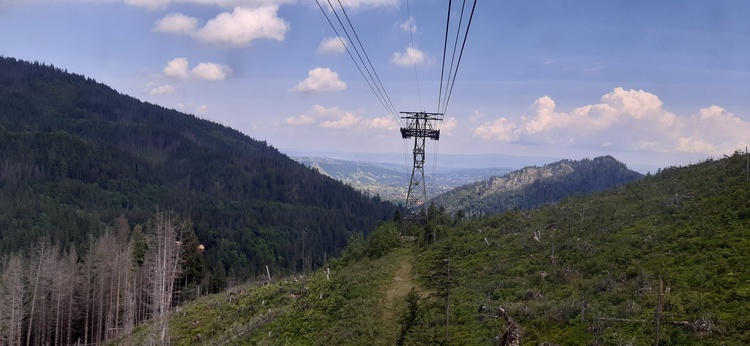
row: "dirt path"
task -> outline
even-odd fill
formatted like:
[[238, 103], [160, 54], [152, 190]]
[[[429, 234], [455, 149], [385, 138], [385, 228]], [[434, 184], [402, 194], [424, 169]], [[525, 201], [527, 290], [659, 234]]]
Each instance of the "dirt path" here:
[[400, 330], [399, 317], [405, 306], [405, 298], [409, 292], [415, 285], [413, 278], [413, 253], [411, 248], [402, 248], [397, 250], [397, 255], [393, 257], [399, 262], [394, 263], [396, 268], [394, 275], [381, 289], [384, 291], [386, 299], [381, 303], [380, 312], [380, 321], [385, 330], [388, 342], [383, 343], [391, 345], [394, 344], [398, 335]]

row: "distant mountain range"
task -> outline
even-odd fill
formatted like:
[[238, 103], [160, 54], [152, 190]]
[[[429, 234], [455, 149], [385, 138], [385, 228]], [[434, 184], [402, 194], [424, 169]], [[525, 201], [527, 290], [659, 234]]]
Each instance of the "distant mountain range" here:
[[545, 204], [556, 202], [568, 196], [601, 191], [639, 179], [643, 177], [640, 173], [630, 170], [622, 163], [610, 156], [575, 161], [563, 160], [542, 166], [533, 166], [514, 171], [508, 174], [487, 179], [462, 186], [435, 197], [431, 201], [452, 213], [461, 210], [469, 215], [490, 214], [517, 209], [526, 209]]
[[[436, 167], [439, 172], [447, 172], [457, 170], [481, 168], [504, 168], [517, 169], [529, 166], [542, 165], [563, 159], [559, 157], [533, 156], [517, 156], [498, 154], [452, 154], [440, 153], [436, 156], [428, 149], [425, 168], [430, 167]], [[403, 168], [405, 161], [409, 161], [409, 171], [411, 167], [411, 151], [406, 157], [404, 153], [372, 153], [329, 151], [311, 151], [288, 149], [279, 149], [291, 157], [301, 157], [328, 158], [337, 160], [350, 161], [372, 162], [394, 164]]]
[[[384, 199], [398, 203], [404, 203], [410, 179], [412, 167], [396, 163], [347, 160], [324, 157], [302, 156], [292, 156], [293, 159], [326, 175], [350, 185], [359, 190], [372, 195], [377, 195]], [[427, 182], [428, 196], [434, 196], [448, 191], [456, 187], [510, 172], [512, 168], [502, 167], [491, 167], [489, 168], [455, 168], [451, 169], [441, 168], [435, 171], [426, 169], [425, 173]]]

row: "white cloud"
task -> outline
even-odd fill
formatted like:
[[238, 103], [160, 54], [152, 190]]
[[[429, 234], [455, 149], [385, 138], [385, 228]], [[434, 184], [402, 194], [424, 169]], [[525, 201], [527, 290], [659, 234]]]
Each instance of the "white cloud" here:
[[185, 79], [189, 78], [189, 72], [188, 67], [189, 63], [186, 58], [175, 58], [167, 63], [167, 66], [163, 70], [163, 72], [166, 76], [179, 78], [181, 79]]
[[208, 106], [204, 104], [199, 106], [195, 109], [194, 114], [200, 116], [208, 114]]
[[326, 108], [316, 104], [312, 109], [317, 116], [326, 120], [322, 121], [319, 126], [324, 128], [333, 129], [341, 129], [353, 127], [359, 123], [360, 118], [349, 112], [342, 111], [337, 107]]
[[399, 129], [398, 125], [389, 115], [384, 117], [376, 118], [366, 121], [367, 127], [374, 129], [381, 129], [390, 131], [394, 131]]
[[[260, 6], [269, 5], [279, 6], [279, 5], [296, 3], [299, 0], [124, 0], [124, 3], [135, 6], [149, 8], [147, 9], [155, 10], [167, 8], [171, 3], [189, 3], [207, 5], [212, 5], [227, 8], [231, 8], [239, 6], [252, 6], [256, 7]], [[101, 0], [102, 2], [115, 0]], [[97, 0], [87, 0], [90, 1], [99, 1]]]
[[176, 109], [184, 113], [192, 114], [200, 116], [207, 115], [209, 107], [206, 104], [198, 105], [192, 102], [186, 103], [188, 104], [182, 103], [178, 103]]
[[346, 45], [346, 40], [342, 38], [336, 37], [329, 38], [325, 38], [320, 44], [317, 49], [318, 54], [336, 54], [345, 52], [346, 50], [345, 43]]
[[470, 122], [473, 122], [471, 123], [478, 121], [484, 117], [484, 114], [478, 110], [474, 110], [469, 117]]
[[179, 34], [191, 34], [196, 28], [198, 23], [198, 19], [177, 13], [172, 13], [156, 21], [154, 31]]
[[290, 30], [289, 25], [282, 19], [278, 17], [278, 7], [269, 5], [257, 8], [235, 7], [232, 13], [225, 12], [218, 15], [213, 19], [209, 20], [203, 27], [194, 31], [192, 36], [205, 42], [231, 45], [236, 46], [245, 46], [254, 40], [263, 38], [272, 39], [280, 41], [284, 40], [286, 32]]
[[[340, 0], [345, 9], [350, 10], [350, 9], [354, 10], [362, 8], [390, 7], [397, 8], [400, 0]], [[335, 1], [334, 4], [338, 4]]]
[[289, 24], [278, 16], [278, 5], [265, 5], [257, 8], [241, 7], [235, 7], [232, 12], [225, 12], [208, 21], [203, 27], [198, 27], [198, 19], [178, 13], [171, 13], [155, 22], [154, 31], [187, 35], [204, 42], [240, 47], [248, 45], [253, 40], [266, 38], [280, 41], [284, 40], [286, 32], [290, 30]]
[[154, 87], [149, 90], [149, 94], [153, 95], [172, 94], [177, 90], [171, 85], [166, 84], [168, 85], [162, 85]]
[[333, 120], [329, 120], [323, 121], [320, 125], [321, 127], [331, 129], [345, 129], [352, 128], [360, 122], [360, 118], [351, 113], [347, 112], [341, 116], [337, 119]]
[[319, 105], [314, 105], [309, 113], [287, 118], [285, 119], [284, 124], [292, 126], [304, 126], [315, 125], [324, 129], [339, 130], [348, 130], [352, 133], [363, 133], [372, 130], [396, 131], [399, 128], [395, 121], [388, 116], [377, 118], [368, 118], [346, 111], [342, 110], [338, 107], [326, 107]]
[[430, 59], [426, 56], [424, 52], [418, 49], [411, 47], [407, 47], [403, 53], [399, 52], [394, 52], [390, 61], [393, 64], [404, 66], [421, 65], [425, 64], [430, 62]]
[[295, 126], [308, 125], [315, 123], [315, 118], [312, 116], [305, 114], [300, 114], [299, 116], [295, 117], [290, 117], [285, 120], [285, 123], [289, 125]]
[[456, 118], [454, 117], [450, 117], [443, 120], [441, 125], [440, 126], [441, 136], [444, 135], [451, 135], [453, 131], [457, 126], [458, 122]]
[[190, 79], [213, 80], [213, 81], [226, 79], [231, 75], [232, 70], [229, 66], [207, 62], [200, 63], [191, 70], [189, 70], [189, 61], [185, 58], [175, 58], [167, 63], [167, 66], [163, 69], [163, 73], [167, 76], [182, 79]]
[[403, 31], [409, 33], [409, 32], [414, 33], [418, 32], [417, 31], [417, 26], [413, 16], [410, 16], [406, 21], [400, 24], [399, 23], [399, 28]]
[[474, 134], [475, 136], [486, 139], [491, 139], [504, 142], [510, 142], [518, 139], [513, 134], [518, 127], [505, 118], [500, 118], [492, 122], [489, 122], [475, 129]]
[[232, 72], [231, 68], [227, 66], [214, 63], [205, 63], [205, 62], [197, 65], [192, 71], [192, 75], [199, 79], [210, 80], [223, 80], [227, 78]]
[[[128, 5], [146, 8], [150, 10], [160, 10], [168, 8], [172, 4], [188, 4], [211, 5], [226, 8], [233, 8], [239, 6], [257, 7], [267, 5], [278, 6], [288, 4], [294, 4], [300, 2], [299, 0], [0, 0], [0, 7], [15, 5], [27, 5], [37, 3], [81, 2], [88, 3], [111, 3], [122, 2]], [[372, 7], [383, 6], [389, 5], [395, 7], [394, 0], [367, 0], [363, 1], [354, 1], [353, 3], [360, 2], [355, 6], [359, 7], [365, 5]], [[352, 2], [343, 0], [342, 3]]]
[[693, 153], [709, 155], [719, 155], [747, 145], [746, 135], [750, 130], [750, 124], [717, 105], [701, 109], [697, 115], [679, 116], [665, 109], [662, 102], [656, 95], [640, 90], [627, 90], [616, 88], [601, 98], [601, 103], [579, 107], [569, 112], [556, 111], [555, 103], [550, 97], [544, 96], [535, 101], [527, 114], [514, 118], [503, 117], [483, 124], [474, 130], [474, 135], [484, 139], [521, 144], [549, 145], [582, 148], [606, 148], [610, 150], [668, 153]]
[[340, 91], [346, 89], [346, 83], [340, 80], [337, 73], [327, 68], [318, 67], [308, 72], [308, 78], [297, 84], [291, 91], [309, 92], [332, 91]]

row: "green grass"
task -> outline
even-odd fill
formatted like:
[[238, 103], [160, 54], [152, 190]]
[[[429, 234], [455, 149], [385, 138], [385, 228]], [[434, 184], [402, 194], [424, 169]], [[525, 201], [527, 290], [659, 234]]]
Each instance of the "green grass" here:
[[[195, 344], [214, 345], [226, 344], [239, 345], [344, 345], [357, 344], [394, 345], [400, 327], [398, 319], [405, 305], [405, 296], [414, 284], [411, 271], [413, 246], [404, 245], [377, 259], [367, 258], [349, 263], [334, 262], [331, 267], [330, 278], [326, 278], [326, 272], [323, 268], [310, 274], [281, 279], [270, 285], [243, 285], [219, 294], [202, 297], [174, 311], [171, 318], [169, 334], [174, 345], [191, 345]], [[118, 343], [126, 344], [145, 339], [149, 331], [145, 330]]]

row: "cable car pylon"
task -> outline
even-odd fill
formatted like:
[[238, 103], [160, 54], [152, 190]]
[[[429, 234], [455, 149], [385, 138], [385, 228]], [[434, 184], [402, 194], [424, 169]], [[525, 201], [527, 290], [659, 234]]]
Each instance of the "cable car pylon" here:
[[[423, 208], [427, 200], [427, 196], [424, 172], [425, 152], [425, 144], [427, 139], [438, 141], [440, 136], [440, 131], [436, 125], [443, 120], [443, 113], [415, 112], [399, 112], [406, 115], [401, 118], [406, 120], [406, 127], [401, 127], [400, 130], [403, 139], [407, 139], [414, 138], [413, 155], [413, 166], [405, 204], [405, 208], [414, 212], [421, 207]], [[424, 213], [417, 213], [404, 216], [404, 219], [422, 221], [426, 221], [429, 216], [425, 209]]]

